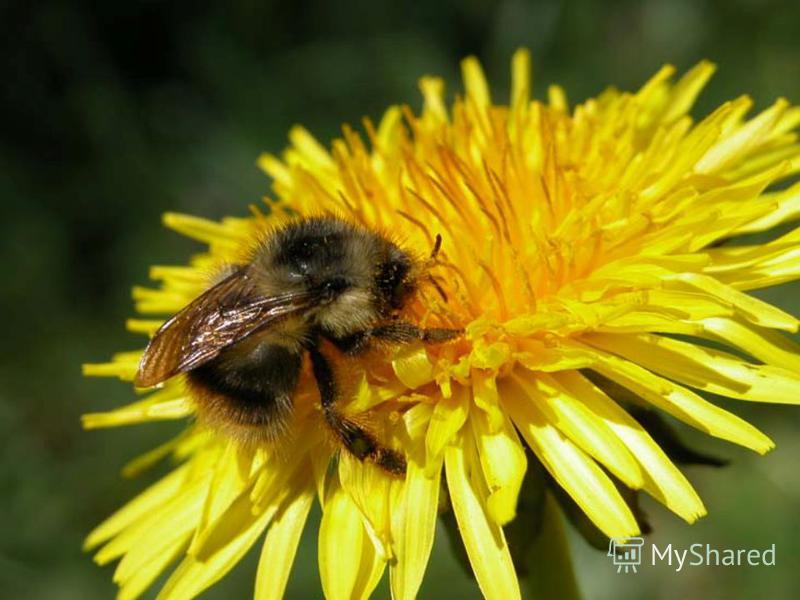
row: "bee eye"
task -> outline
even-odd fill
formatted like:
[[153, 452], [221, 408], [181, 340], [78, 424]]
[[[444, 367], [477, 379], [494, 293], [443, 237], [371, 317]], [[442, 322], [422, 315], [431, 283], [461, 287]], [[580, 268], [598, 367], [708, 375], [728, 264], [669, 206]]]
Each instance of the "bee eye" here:
[[377, 278], [378, 290], [380, 294], [391, 307], [398, 308], [402, 305], [405, 298], [411, 288], [406, 280], [410, 266], [406, 260], [404, 259], [385, 263], [381, 267]]
[[322, 285], [322, 289], [323, 299], [327, 301], [331, 301], [349, 287], [349, 285], [347, 281], [341, 278], [335, 278], [325, 281]]

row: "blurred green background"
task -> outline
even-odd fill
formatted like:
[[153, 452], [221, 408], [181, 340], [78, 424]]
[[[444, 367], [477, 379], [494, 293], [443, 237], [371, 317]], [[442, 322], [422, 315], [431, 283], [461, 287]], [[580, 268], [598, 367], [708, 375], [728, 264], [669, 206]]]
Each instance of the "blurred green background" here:
[[[89, 529], [144, 486], [155, 474], [131, 481], [117, 475], [126, 460], [165, 439], [176, 427], [167, 424], [85, 433], [79, 427], [79, 414], [118, 406], [134, 398], [130, 386], [111, 380], [81, 379], [80, 363], [104, 361], [112, 352], [141, 346], [141, 340], [125, 332], [122, 324], [131, 311], [130, 285], [145, 282], [149, 264], [180, 263], [198, 247], [159, 227], [160, 213], [170, 209], [215, 218], [228, 214], [241, 215], [269, 189], [269, 182], [254, 166], [262, 150], [281, 151], [291, 124], [302, 123], [325, 141], [338, 134], [341, 122], [358, 123], [364, 114], [376, 118], [389, 103], [405, 102], [419, 108], [416, 79], [427, 72], [445, 76], [451, 91], [459, 89], [458, 59], [473, 53], [481, 58], [499, 99], [506, 97], [509, 57], [519, 45], [532, 49], [539, 96], [550, 82], [564, 83], [573, 102], [598, 92], [607, 84], [634, 89], [666, 61], [684, 69], [705, 57], [721, 66], [699, 105], [696, 115], [735, 95], [749, 92], [760, 108], [781, 95], [800, 102], [800, 3], [765, 0], [651, 0], [644, 2], [540, 2], [467, 0], [435, 3], [369, 2], [93, 2], [46, 0], [35, 3], [4, 3], [0, 11], [0, 132], [0, 242], [4, 273], [0, 299], [5, 353], [0, 367], [0, 588], [2, 598], [112, 598], [111, 567], [97, 568], [79, 547]], [[734, 409], [774, 437], [779, 449], [764, 458], [687, 433], [699, 446], [734, 460], [725, 470], [687, 468], [712, 514], [691, 528], [651, 502], [646, 504], [656, 530], [651, 541], [683, 547], [696, 541], [733, 549], [778, 546], [776, 567], [642, 568], [638, 575], [616, 575], [604, 554], [572, 539], [580, 582], [587, 599], [800, 597], [800, 471], [800, 409], [735, 405]], [[477, 589], [451, 557], [445, 538], [440, 535], [421, 597], [477, 597]], [[291, 598], [319, 598], [313, 524], [304, 539], [287, 596]], [[251, 595], [255, 561], [252, 555], [206, 597], [245, 598]], [[789, 285], [765, 294], [769, 299], [800, 314], [800, 286]], [[376, 597], [389, 597], [384, 583]]]

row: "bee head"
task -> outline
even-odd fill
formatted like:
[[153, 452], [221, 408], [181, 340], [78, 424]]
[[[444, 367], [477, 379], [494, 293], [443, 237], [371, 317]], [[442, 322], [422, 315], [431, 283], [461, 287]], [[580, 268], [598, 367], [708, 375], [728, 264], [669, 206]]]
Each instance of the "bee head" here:
[[312, 291], [319, 300], [314, 320], [328, 330], [341, 335], [364, 329], [402, 308], [416, 288], [420, 265], [410, 254], [377, 232], [330, 217], [320, 217], [301, 220], [281, 229], [270, 240], [271, 246], [267, 261], [275, 278], [285, 282], [284, 287], [294, 286]]

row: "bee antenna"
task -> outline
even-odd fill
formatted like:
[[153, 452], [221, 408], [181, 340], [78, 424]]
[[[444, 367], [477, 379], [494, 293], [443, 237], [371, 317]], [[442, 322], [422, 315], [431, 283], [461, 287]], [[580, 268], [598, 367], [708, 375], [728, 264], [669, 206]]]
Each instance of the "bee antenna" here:
[[[442, 234], [436, 233], [434, 244], [427, 263], [426, 267], [429, 268], [435, 264], [442, 245]], [[448, 298], [436, 277], [434, 277], [431, 273], [427, 273], [427, 277], [445, 303], [447, 303]]]
[[430, 255], [430, 260], [433, 261], [435, 260], [441, 248], [442, 242], [442, 238], [441, 234], [437, 233], [435, 239], [434, 245]]
[[439, 283], [437, 278], [430, 274], [428, 274], [428, 278], [443, 300], [446, 304], [448, 302], [448, 298], [445, 292]]

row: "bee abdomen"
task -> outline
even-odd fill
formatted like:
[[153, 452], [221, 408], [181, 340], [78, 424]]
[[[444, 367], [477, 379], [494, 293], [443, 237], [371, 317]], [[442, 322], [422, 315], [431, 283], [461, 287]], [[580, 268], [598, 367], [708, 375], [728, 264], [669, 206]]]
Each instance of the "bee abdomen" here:
[[223, 353], [213, 360], [189, 372], [188, 379], [200, 419], [237, 437], [253, 441], [271, 441], [284, 431], [292, 410], [292, 397], [299, 378], [302, 363], [300, 354], [286, 347], [275, 344], [262, 344], [256, 351], [246, 354], [235, 353], [235, 349]]

